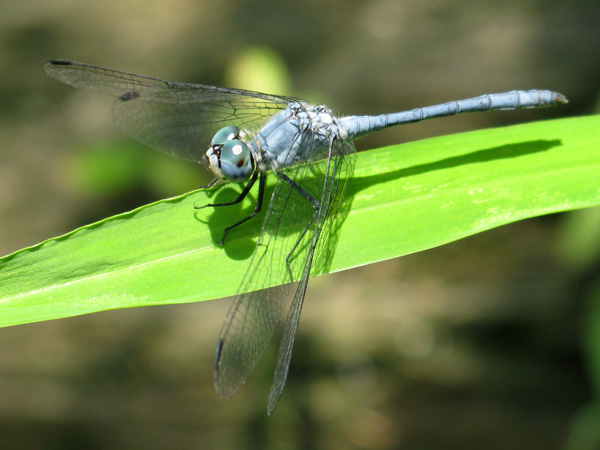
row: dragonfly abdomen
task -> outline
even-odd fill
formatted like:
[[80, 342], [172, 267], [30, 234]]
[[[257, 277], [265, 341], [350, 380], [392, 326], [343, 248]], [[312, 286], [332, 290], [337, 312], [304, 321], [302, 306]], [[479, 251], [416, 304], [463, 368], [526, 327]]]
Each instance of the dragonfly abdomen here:
[[567, 103], [566, 97], [559, 93], [546, 90], [536, 90], [520, 91], [516, 90], [504, 93], [488, 94], [468, 99], [449, 102], [442, 104], [420, 108], [402, 112], [372, 116], [350, 116], [339, 119], [340, 126], [348, 139], [355, 139], [390, 126], [417, 122], [429, 119], [449, 116], [469, 112], [482, 112], [494, 110], [513, 110], [527, 108], [537, 108], [555, 106], [560, 103]]

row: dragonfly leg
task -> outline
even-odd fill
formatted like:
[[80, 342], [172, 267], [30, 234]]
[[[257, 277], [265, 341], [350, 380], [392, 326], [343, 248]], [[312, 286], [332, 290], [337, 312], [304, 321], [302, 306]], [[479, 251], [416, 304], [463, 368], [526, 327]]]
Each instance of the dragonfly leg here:
[[[219, 245], [224, 245], [225, 239], [228, 231], [242, 224], [257, 215], [261, 211], [264, 195], [266, 175], [264, 173], [260, 173], [258, 195], [254, 211], [248, 216], [232, 225], [225, 228]], [[258, 172], [255, 172], [249, 183], [246, 186], [235, 201], [226, 203], [214, 204], [209, 204], [205, 206], [217, 207], [234, 205], [240, 202], [245, 198], [258, 177]]]
[[[221, 181], [221, 179], [217, 177], [212, 180], [211, 181], [208, 185], [200, 186], [196, 189], [200, 190], [204, 190], [209, 189], [213, 187]], [[195, 208], [198, 209], [200, 208]]]
[[314, 213], [289, 253], [286, 257], [286, 267], [291, 281], [293, 281], [293, 276], [290, 263], [291, 258], [317, 217], [320, 207], [319, 202], [309, 193], [293, 180], [286, 175], [280, 172], [277, 172], [278, 177], [287, 183], [310, 202], [314, 209]]
[[283, 173], [284, 172], [277, 171], [277, 176], [281, 179], [287, 183], [310, 202], [312, 206], [317, 210], [320, 206], [318, 201], [309, 193], [293, 180]]
[[[258, 176], [258, 172], [255, 172], [250, 180], [246, 185], [243, 190], [234, 201], [222, 203], [218, 203], [212, 204], [211, 203], [201, 206], [195, 206], [194, 204], [194, 209], [202, 209], [208, 207], [214, 207], [229, 206], [240, 203], [247, 195], [254, 184]], [[212, 187], [218, 181], [218, 177], [210, 183], [207, 187]]]

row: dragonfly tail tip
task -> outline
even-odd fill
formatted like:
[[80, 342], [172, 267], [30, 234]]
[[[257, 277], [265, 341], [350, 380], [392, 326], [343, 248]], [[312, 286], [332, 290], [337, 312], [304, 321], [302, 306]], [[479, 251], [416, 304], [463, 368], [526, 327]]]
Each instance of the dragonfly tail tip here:
[[564, 95], [560, 93], [556, 93], [556, 103], [561, 104], [566, 104], [569, 102], [565, 95]]

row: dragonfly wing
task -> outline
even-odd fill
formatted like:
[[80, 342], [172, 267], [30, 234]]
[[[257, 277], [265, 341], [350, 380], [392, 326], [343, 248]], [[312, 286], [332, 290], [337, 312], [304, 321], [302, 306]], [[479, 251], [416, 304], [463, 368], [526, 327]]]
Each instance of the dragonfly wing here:
[[281, 221], [286, 213], [293, 215], [296, 224], [306, 222], [306, 218], [303, 214], [305, 206], [289, 209], [290, 197], [296, 200], [290, 186], [282, 180], [278, 180], [274, 189], [259, 237], [249, 265], [233, 303], [224, 322], [218, 339], [214, 370], [215, 388], [218, 394], [224, 398], [231, 396], [247, 378], [262, 355], [285, 308], [292, 297], [299, 276], [292, 277], [285, 268], [285, 251], [289, 252], [289, 246], [283, 246], [280, 237], [284, 237], [286, 230]]
[[172, 82], [86, 64], [62, 60], [54, 60], [45, 64], [44, 69], [49, 76], [66, 84], [117, 97], [113, 110], [115, 122], [128, 135], [149, 146], [173, 155], [198, 162], [206, 150], [214, 134], [225, 125], [232, 125], [251, 130], [259, 129], [271, 116], [297, 99], [237, 89], [188, 83]]
[[285, 169], [285, 174], [311, 196], [325, 206], [315, 216], [315, 209], [307, 199], [285, 179], [279, 178], [273, 191], [260, 235], [248, 269], [224, 323], [218, 341], [214, 371], [215, 387], [219, 396], [226, 397], [232, 395], [251, 373], [263, 352], [283, 311], [293, 297], [286, 329], [279, 354], [273, 389], [278, 393], [272, 395], [274, 407], [284, 386], [297, 325], [315, 249], [324, 255], [330, 254], [320, 251], [328, 247], [319, 243], [320, 231], [331, 232], [331, 221], [325, 221], [330, 212], [339, 212], [346, 186], [354, 166], [354, 147], [352, 143], [334, 140], [331, 149], [332, 158], [317, 162], [311, 161], [311, 154], [305, 155], [305, 161]]
[[[282, 335], [273, 381], [268, 400], [268, 415], [272, 413], [279, 400], [284, 388], [289, 370], [294, 343], [304, 299], [313, 261], [317, 260], [315, 267], [322, 270], [331, 260], [330, 253], [334, 251], [337, 241], [337, 229], [347, 214], [349, 207], [349, 200], [345, 202], [345, 193], [354, 169], [355, 157], [354, 143], [335, 139], [330, 147], [329, 159], [313, 165], [311, 169], [313, 173], [322, 171], [322, 177], [316, 176], [315, 179], [322, 179], [323, 183], [320, 201], [321, 208], [317, 213], [304, 264], [302, 276], [289, 309], [285, 328]], [[325, 247], [327, 251], [322, 251]]]
[[246, 130], [259, 128], [274, 114], [286, 106], [281, 104], [266, 102], [262, 100], [248, 99], [245, 103], [245, 108], [232, 106], [240, 103], [231, 98], [227, 104], [222, 101], [215, 103], [202, 102], [192, 103], [164, 103], [137, 99], [125, 101], [117, 99], [113, 107], [114, 121], [123, 132], [134, 139], [148, 146], [176, 156], [196, 162], [200, 161], [210, 146], [210, 141], [217, 132], [226, 125], [233, 125]]
[[[218, 339], [214, 370], [215, 388], [219, 395], [226, 398], [233, 394], [249, 375], [262, 355], [283, 311], [289, 303], [302, 273], [302, 268], [295, 263], [288, 269], [285, 258], [291, 250], [290, 239], [285, 239], [289, 235], [299, 235], [304, 229], [314, 212], [313, 206], [283, 179], [278, 179], [272, 194], [259, 237], [247, 271], [225, 320]], [[307, 169], [307, 165], [295, 165], [285, 172], [295, 179], [300, 178]]]
[[220, 397], [227, 398], [233, 394], [251, 373], [270, 339], [274, 329], [280, 318], [285, 304], [281, 299], [288, 299], [294, 285], [288, 284], [237, 295], [225, 320], [218, 341], [214, 367], [215, 389]]

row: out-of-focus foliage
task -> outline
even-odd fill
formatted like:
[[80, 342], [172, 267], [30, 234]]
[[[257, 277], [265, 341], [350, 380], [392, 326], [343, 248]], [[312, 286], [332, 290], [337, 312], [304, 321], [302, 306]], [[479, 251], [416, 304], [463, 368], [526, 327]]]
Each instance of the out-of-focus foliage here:
[[[560, 215], [516, 223], [426, 252], [311, 280], [286, 391], [276, 413], [267, 419], [263, 406], [270, 384], [275, 350], [271, 348], [248, 383], [226, 403], [216, 398], [211, 379], [215, 341], [228, 301], [109, 312], [0, 330], [1, 400], [0, 443], [3, 448], [37, 449], [60, 448], [329, 448], [544, 449], [583, 448], [597, 429], [597, 374], [593, 335], [597, 329], [592, 284], [598, 279], [593, 224], [576, 229], [565, 245], [576, 255], [568, 260], [556, 248], [560, 225], [569, 218]], [[360, 150], [474, 129], [592, 113], [599, 99], [600, 17], [596, 0], [558, 1], [437, 2], [376, 0], [360, 2], [301, 0], [292, 2], [228, 0], [224, 2], [111, 0], [100, 2], [26, 0], [0, 3], [0, 254], [5, 254], [102, 219], [206, 184], [200, 166], [190, 165], [173, 175], [169, 157], [147, 150], [134, 157], [115, 155], [97, 163], [112, 170], [104, 175], [85, 161], [104, 159], [94, 150], [130, 147], [110, 119], [112, 99], [70, 89], [45, 77], [40, 66], [51, 58], [66, 58], [172, 80], [229, 85], [229, 74], [241, 74], [247, 55], [272, 53], [261, 61], [284, 61], [282, 92], [325, 104], [344, 115], [387, 112], [516, 88], [548, 88], [564, 92], [571, 102], [563, 108], [460, 116], [393, 129], [359, 141]], [[206, 278], [225, 268], [216, 266], [198, 273], [198, 291]]]

